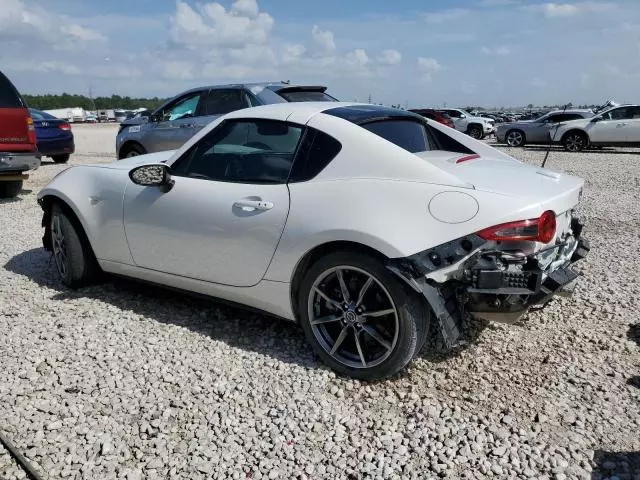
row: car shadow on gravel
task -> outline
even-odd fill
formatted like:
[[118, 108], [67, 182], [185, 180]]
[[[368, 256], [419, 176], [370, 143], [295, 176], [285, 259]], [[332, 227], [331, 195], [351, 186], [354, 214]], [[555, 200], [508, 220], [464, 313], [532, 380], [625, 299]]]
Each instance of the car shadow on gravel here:
[[[640, 323], [629, 324], [629, 329], [627, 333], [627, 337], [634, 342], [640, 347]], [[627, 384], [636, 388], [640, 388], [640, 375], [630, 377], [627, 381]]]
[[637, 478], [636, 475], [640, 475], [640, 452], [611, 452], [600, 450], [595, 450], [592, 463], [593, 467], [591, 480], [600, 480], [616, 478]]
[[50, 253], [41, 248], [35, 248], [21, 253], [11, 258], [4, 266], [8, 271], [25, 276], [39, 285], [57, 291], [51, 299], [63, 301], [83, 298], [97, 300], [161, 323], [176, 325], [225, 343], [230, 346], [265, 355], [287, 363], [292, 363], [308, 368], [325, 368], [309, 349], [302, 330], [297, 324], [265, 313], [229, 304], [213, 298], [194, 296], [163, 287], [109, 275], [103, 283], [77, 290], [68, 289], [59, 282]]

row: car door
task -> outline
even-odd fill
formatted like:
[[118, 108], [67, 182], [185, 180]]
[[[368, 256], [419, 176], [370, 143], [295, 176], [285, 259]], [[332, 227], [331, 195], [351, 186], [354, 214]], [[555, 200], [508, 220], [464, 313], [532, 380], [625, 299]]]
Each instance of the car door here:
[[464, 117], [462, 113], [456, 110], [443, 110], [444, 113], [448, 114], [451, 118], [454, 124], [455, 129], [461, 131], [466, 131], [466, 122]]
[[606, 112], [599, 117], [594, 117], [598, 120], [590, 123], [587, 128], [591, 143], [597, 143], [608, 144], [623, 143], [626, 141], [627, 133], [627, 129], [629, 122], [633, 115], [633, 107], [619, 107]]
[[197, 91], [186, 94], [175, 100], [153, 116], [146, 125], [143, 137], [143, 146], [149, 153], [179, 148], [197, 132], [196, 124], [201, 120], [204, 91]]
[[278, 121], [254, 119], [225, 121], [205, 136], [171, 165], [174, 184], [168, 192], [156, 187], [143, 187], [130, 183], [126, 187], [124, 202], [124, 225], [133, 260], [137, 266], [214, 283], [237, 286], [251, 286], [257, 284], [264, 276], [282, 234], [289, 210], [289, 192], [287, 181], [296, 149], [304, 127]]
[[625, 142], [631, 144], [640, 144], [640, 106], [629, 107], [631, 108], [630, 117], [626, 129], [626, 133]]
[[525, 133], [527, 142], [532, 143], [540, 143], [549, 141], [549, 132], [555, 121], [555, 115], [547, 115], [528, 124]]

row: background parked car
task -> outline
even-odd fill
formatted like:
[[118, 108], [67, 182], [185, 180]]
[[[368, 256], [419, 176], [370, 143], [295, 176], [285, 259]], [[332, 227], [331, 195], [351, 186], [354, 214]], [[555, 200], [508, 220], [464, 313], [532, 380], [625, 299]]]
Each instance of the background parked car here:
[[36, 147], [36, 134], [33, 122], [23, 98], [14, 86], [4, 74], [0, 71], [0, 198], [14, 197], [21, 191], [24, 179], [29, 177], [23, 173], [29, 170], [37, 169], [40, 165], [40, 157]]
[[492, 134], [494, 130], [494, 121], [486, 118], [474, 116], [462, 109], [439, 109], [440, 112], [448, 114], [452, 119], [456, 129], [467, 134], [476, 139], [481, 139], [488, 135]]
[[37, 147], [40, 154], [51, 158], [56, 163], [65, 163], [69, 160], [70, 156], [75, 150], [74, 139], [70, 123], [65, 120], [57, 118], [45, 112], [34, 109], [29, 109], [36, 131]]
[[241, 84], [200, 87], [181, 93], [164, 104], [147, 117], [136, 117], [122, 122], [116, 141], [117, 158], [121, 159], [147, 153], [177, 149], [202, 128], [221, 115], [237, 110], [260, 105], [293, 102], [320, 101], [338, 101], [333, 97], [327, 94], [325, 86], [296, 86], [283, 82], [275, 83]]
[[623, 105], [608, 109], [588, 119], [577, 120], [560, 125], [555, 135], [556, 143], [562, 144], [567, 151], [580, 151], [589, 146], [610, 146], [633, 147], [640, 146], [640, 105]]
[[559, 123], [574, 120], [589, 118], [595, 114], [590, 110], [576, 110], [558, 110], [547, 113], [533, 120], [524, 120], [517, 122], [506, 123], [498, 125], [496, 132], [496, 140], [500, 143], [505, 143], [510, 146], [515, 147], [520, 147], [526, 144], [533, 144], [548, 143], [551, 139], [550, 133], [553, 127]]
[[448, 114], [438, 111], [434, 109], [410, 109], [409, 111], [420, 115], [424, 117], [429, 119], [434, 120], [447, 126], [451, 128], [455, 128], [454, 122]]

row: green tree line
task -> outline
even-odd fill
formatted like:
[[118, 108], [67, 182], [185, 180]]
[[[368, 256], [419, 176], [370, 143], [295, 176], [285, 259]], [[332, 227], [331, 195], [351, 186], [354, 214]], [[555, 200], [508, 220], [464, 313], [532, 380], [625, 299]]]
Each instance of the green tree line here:
[[88, 110], [117, 109], [134, 110], [132, 109], [143, 108], [154, 109], [162, 104], [166, 100], [157, 97], [151, 98], [134, 98], [126, 96], [113, 95], [110, 97], [97, 97], [92, 99], [86, 96], [73, 94], [64, 93], [57, 95], [50, 94], [38, 95], [23, 95], [28, 106], [36, 109], [45, 110], [64, 108], [80, 107]]

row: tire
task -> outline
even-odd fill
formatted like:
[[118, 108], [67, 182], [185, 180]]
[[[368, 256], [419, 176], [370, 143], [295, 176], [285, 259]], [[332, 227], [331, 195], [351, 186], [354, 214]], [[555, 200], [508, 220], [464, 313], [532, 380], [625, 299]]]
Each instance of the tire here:
[[524, 132], [517, 129], [513, 129], [508, 131], [505, 135], [505, 142], [508, 146], [513, 147], [521, 147], [525, 145], [526, 139]]
[[51, 157], [54, 162], [57, 163], [66, 163], [68, 162], [70, 158], [70, 154], [62, 154], [60, 155], [55, 155]]
[[[314, 263], [304, 275], [299, 291], [298, 304], [301, 325], [307, 339], [323, 362], [339, 373], [363, 380], [379, 380], [396, 374], [406, 366], [424, 343], [428, 330], [430, 316], [417, 294], [404, 285], [377, 259], [369, 255], [352, 251], [339, 251], [327, 255]], [[345, 301], [343, 287], [350, 298]]]
[[472, 125], [468, 127], [467, 133], [468, 135], [475, 139], [480, 140], [485, 137], [484, 136], [483, 128], [477, 125]]
[[51, 236], [51, 243], [55, 265], [62, 283], [68, 287], [74, 289], [91, 284], [97, 280], [100, 270], [85, 233], [77, 219], [56, 203], [52, 207], [49, 232]]
[[126, 149], [120, 157], [121, 159], [126, 158], [130, 158], [136, 156], [142, 155], [147, 153], [143, 147], [137, 144], [133, 144]]
[[12, 198], [17, 196], [21, 192], [23, 185], [23, 180], [9, 181], [0, 181], [0, 198]]
[[568, 133], [563, 137], [562, 142], [565, 150], [571, 152], [579, 152], [587, 148], [589, 142], [587, 135], [582, 132], [577, 131], [573, 131]]

